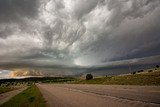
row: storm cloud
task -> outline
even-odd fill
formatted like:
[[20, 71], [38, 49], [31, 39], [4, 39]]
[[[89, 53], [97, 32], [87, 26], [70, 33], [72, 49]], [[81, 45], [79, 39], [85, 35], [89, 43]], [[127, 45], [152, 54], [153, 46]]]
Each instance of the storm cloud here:
[[76, 68], [82, 67], [86, 68], [90, 67], [109, 66], [127, 65], [128, 61], [134, 64], [145, 64], [160, 63], [158, 59], [160, 55], [160, 19], [159, 21], [160, 13], [160, 0], [0, 0], [0, 66], [6, 68], [18, 67], [47, 68], [72, 68]]

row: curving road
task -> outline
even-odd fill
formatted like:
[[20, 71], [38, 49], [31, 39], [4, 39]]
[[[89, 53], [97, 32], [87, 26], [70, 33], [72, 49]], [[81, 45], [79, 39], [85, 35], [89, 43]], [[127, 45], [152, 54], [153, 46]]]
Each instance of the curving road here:
[[160, 87], [158, 86], [130, 86], [110, 85], [93, 85], [73, 84], [37, 84], [42, 94], [46, 100], [48, 105], [51, 107], [160, 107]]

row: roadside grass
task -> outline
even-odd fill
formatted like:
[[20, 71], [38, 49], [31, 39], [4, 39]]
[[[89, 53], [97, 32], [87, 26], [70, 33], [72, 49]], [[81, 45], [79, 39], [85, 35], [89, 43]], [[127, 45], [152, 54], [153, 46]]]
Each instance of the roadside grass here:
[[7, 102], [1, 105], [0, 107], [46, 107], [46, 104], [44, 98], [43, 99], [42, 95], [36, 85], [33, 85], [29, 87], [28, 88], [19, 94], [15, 96]]
[[141, 73], [133, 74], [126, 75], [112, 76], [97, 78], [96, 78], [89, 80], [80, 79], [74, 82], [74, 83], [79, 84], [97, 84], [112, 85], [160, 85], [160, 70], [152, 72]]
[[0, 86], [0, 94], [14, 90], [14, 88], [8, 87], [6, 87]]

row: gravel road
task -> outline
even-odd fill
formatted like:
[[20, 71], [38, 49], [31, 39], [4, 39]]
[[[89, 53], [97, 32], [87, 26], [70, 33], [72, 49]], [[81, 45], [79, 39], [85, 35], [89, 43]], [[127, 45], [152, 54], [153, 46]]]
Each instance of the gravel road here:
[[111, 85], [90, 85], [84, 84], [86, 85], [80, 84], [37, 84], [42, 94], [46, 100], [48, 105], [51, 107], [160, 107], [160, 87], [158, 86], [131, 86]]

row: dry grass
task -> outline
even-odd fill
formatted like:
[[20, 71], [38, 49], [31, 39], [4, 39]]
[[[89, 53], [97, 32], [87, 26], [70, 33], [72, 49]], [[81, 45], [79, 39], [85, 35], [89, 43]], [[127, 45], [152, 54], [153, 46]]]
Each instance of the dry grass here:
[[124, 75], [116, 76], [112, 76], [97, 78], [90, 80], [88, 80], [80, 79], [74, 82], [74, 83], [81, 84], [104, 84], [109, 85], [113, 84], [118, 85], [160, 85], [160, 69], [156, 69], [158, 70], [153, 70], [150, 72], [147, 71], [139, 73], [133, 74]]
[[1, 107], [46, 107], [46, 104], [38, 88], [34, 85], [31, 86], [24, 91], [17, 95], [12, 98], [12, 99], [5, 103], [0, 106]]

